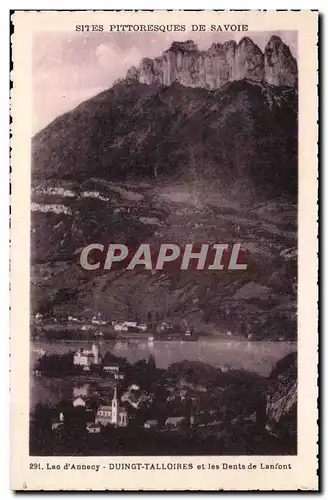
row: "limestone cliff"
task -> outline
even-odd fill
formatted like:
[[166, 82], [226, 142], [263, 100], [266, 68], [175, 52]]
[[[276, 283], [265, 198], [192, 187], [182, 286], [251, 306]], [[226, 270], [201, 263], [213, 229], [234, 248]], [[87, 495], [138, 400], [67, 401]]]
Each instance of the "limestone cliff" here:
[[263, 81], [273, 85], [295, 87], [297, 86], [297, 64], [288, 47], [278, 36], [272, 36], [269, 41], [263, 53], [257, 45], [248, 37], [244, 37], [238, 44], [234, 41], [229, 41], [222, 44], [216, 42], [206, 51], [199, 50], [197, 45], [191, 40], [184, 42], [173, 42], [170, 48], [160, 56], [153, 59], [147, 58], [142, 59], [138, 68], [134, 67], [130, 68], [127, 73], [127, 78], [151, 85], [163, 85], [168, 86], [175, 82], [190, 87], [203, 87], [209, 89], [216, 89], [231, 81], [246, 79], [258, 82]]
[[297, 87], [297, 65], [296, 61], [293, 57], [288, 46], [284, 44], [280, 38], [274, 35], [269, 41], [265, 49], [264, 57], [265, 63], [265, 80], [270, 84], [280, 86], [284, 86]]

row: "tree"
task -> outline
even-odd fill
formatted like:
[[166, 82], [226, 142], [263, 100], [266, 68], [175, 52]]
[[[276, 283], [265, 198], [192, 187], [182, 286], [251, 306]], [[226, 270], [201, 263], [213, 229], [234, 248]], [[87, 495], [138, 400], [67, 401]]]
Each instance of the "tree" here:
[[154, 372], [156, 369], [156, 363], [155, 358], [153, 354], [149, 354], [148, 358], [147, 363], [150, 369], [152, 369]]

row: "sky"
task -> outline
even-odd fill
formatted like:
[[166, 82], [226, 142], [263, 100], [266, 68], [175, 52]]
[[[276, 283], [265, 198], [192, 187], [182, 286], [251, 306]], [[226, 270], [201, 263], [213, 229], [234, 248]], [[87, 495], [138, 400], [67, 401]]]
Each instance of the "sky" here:
[[[178, 32], [174, 33], [131, 33], [127, 32], [113, 33], [48, 33], [39, 33], [34, 36], [33, 45], [33, 133], [37, 132], [57, 116], [73, 108], [83, 101], [110, 87], [117, 78], [124, 77], [128, 68], [134, 65], [138, 65], [143, 57], [157, 57], [170, 46], [173, 41], [184, 41], [192, 38], [202, 50], [208, 49], [212, 43], [233, 40], [239, 41], [246, 33], [217, 33], [213, 32], [195, 33]], [[267, 31], [265, 32], [246, 32], [263, 51], [267, 42], [272, 35], [279, 35], [284, 43], [288, 44], [293, 55], [297, 58], [297, 31]]]

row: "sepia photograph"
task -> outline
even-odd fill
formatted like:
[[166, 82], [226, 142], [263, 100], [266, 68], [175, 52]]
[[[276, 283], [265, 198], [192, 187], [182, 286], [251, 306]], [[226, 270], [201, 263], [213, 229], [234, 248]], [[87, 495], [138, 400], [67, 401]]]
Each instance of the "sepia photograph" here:
[[11, 328], [11, 482], [13, 490], [148, 491], [217, 491], [316, 490], [318, 486], [318, 324], [317, 155], [318, 71], [317, 44], [318, 12], [211, 11], [81, 11], [13, 12], [12, 69]]
[[[297, 31], [257, 32], [245, 34], [196, 33], [194, 41], [182, 33], [111, 33], [35, 34], [33, 41], [33, 121], [31, 194], [30, 455], [290, 455], [297, 453], [297, 243], [298, 98]], [[192, 245], [194, 264], [205, 246], [236, 244], [243, 250], [244, 268], [239, 270], [202, 268], [173, 262], [168, 269], [156, 265], [162, 245], [175, 245], [182, 257], [187, 245]], [[111, 245], [121, 245], [134, 255], [146, 243], [153, 249], [150, 269], [140, 260], [130, 268], [122, 260], [109, 267], [107, 248]], [[85, 248], [86, 267], [80, 258]]]

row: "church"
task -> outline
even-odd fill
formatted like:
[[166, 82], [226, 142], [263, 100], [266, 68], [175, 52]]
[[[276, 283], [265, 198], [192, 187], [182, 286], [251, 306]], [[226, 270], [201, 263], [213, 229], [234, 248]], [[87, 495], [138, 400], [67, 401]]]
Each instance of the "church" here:
[[128, 414], [127, 410], [124, 406], [120, 405], [120, 401], [118, 397], [117, 390], [117, 386], [115, 386], [114, 394], [112, 400], [111, 405], [103, 405], [98, 408], [96, 416], [95, 423], [105, 426], [112, 425], [116, 427], [126, 427], [128, 424]]

